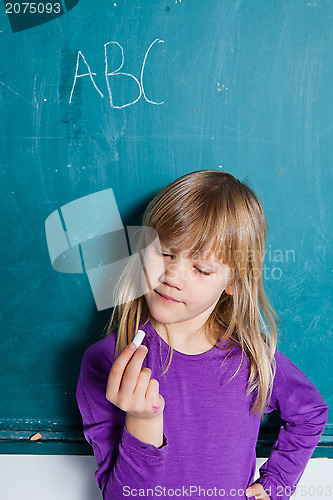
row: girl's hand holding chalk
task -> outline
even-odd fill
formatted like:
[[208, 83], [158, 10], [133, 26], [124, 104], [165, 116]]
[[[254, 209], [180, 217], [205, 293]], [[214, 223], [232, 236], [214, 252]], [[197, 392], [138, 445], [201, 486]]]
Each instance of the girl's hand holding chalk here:
[[148, 368], [142, 368], [143, 361], [148, 351], [147, 347], [141, 345], [145, 335], [143, 331], [139, 330], [132, 343], [127, 346], [114, 362], [109, 375], [107, 384], [106, 397], [109, 401], [124, 411], [133, 416], [142, 419], [149, 419], [157, 416], [163, 412], [164, 404], [164, 399], [159, 393], [159, 384], [157, 380], [151, 378], [151, 370]]
[[127, 413], [126, 418], [125, 426], [128, 432], [138, 439], [149, 444], [159, 447], [163, 446], [163, 419], [164, 399], [159, 393], [159, 384], [157, 380], [151, 378], [151, 370], [148, 368], [142, 368], [143, 361], [148, 351], [147, 347], [141, 345], [145, 334], [140, 330], [132, 341], [123, 351], [114, 362], [108, 378], [106, 393], [106, 398], [112, 403]]

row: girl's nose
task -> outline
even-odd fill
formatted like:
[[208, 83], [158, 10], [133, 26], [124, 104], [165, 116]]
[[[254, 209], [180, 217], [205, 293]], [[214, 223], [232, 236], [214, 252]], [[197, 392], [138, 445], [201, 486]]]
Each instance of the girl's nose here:
[[186, 278], [185, 273], [186, 272], [185, 267], [181, 261], [177, 259], [177, 260], [168, 261], [164, 263], [165, 267], [165, 272], [160, 278], [161, 283], [168, 285], [166, 286], [174, 287], [180, 290], [184, 289], [185, 285]]

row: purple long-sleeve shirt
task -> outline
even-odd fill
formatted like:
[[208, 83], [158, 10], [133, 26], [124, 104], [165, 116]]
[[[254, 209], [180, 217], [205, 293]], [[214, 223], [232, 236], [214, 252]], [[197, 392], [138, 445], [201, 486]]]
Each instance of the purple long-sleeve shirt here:
[[[97, 463], [96, 481], [103, 493], [104, 500], [120, 500], [124, 498], [188, 498], [195, 499], [203, 497], [245, 499], [245, 489], [253, 483], [256, 460], [255, 450], [261, 418], [250, 413], [251, 395], [246, 396], [249, 363], [246, 357], [234, 378], [241, 359], [241, 350], [235, 345], [230, 349], [221, 350], [215, 346], [207, 352], [196, 355], [189, 355], [175, 351], [168, 371], [162, 376], [169, 347], [148, 322], [144, 329], [147, 335], [142, 343], [149, 348], [143, 366], [148, 366], [152, 371], [152, 377], [159, 381], [161, 395], [165, 398], [164, 419], [164, 443], [161, 449], [141, 441], [130, 434], [125, 427], [125, 413], [105, 398], [107, 380], [114, 358], [116, 334], [112, 334], [88, 348], [83, 359], [77, 390], [77, 400], [82, 416], [85, 437], [93, 448]], [[267, 412], [278, 408], [281, 418], [287, 422], [281, 429], [268, 461], [261, 467], [259, 481], [269, 493], [272, 500], [284, 500], [289, 498], [291, 488], [298, 482], [313, 451], [319, 440], [327, 420], [327, 406], [316, 388], [298, 368], [280, 352], [276, 350], [277, 369], [270, 403]], [[218, 342], [221, 347], [227, 347], [227, 343]]]

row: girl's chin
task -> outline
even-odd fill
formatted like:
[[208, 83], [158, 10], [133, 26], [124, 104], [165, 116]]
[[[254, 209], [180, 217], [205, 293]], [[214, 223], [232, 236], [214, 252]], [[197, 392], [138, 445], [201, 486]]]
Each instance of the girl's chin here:
[[152, 318], [155, 323], [165, 324], [169, 324], [181, 322], [182, 320], [183, 319], [179, 318], [174, 314], [169, 313], [155, 310], [155, 308], [150, 308], [150, 313]]

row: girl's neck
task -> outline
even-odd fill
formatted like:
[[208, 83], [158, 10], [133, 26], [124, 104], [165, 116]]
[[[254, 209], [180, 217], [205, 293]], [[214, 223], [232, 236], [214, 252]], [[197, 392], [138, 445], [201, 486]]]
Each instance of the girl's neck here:
[[175, 325], [171, 324], [167, 325], [162, 324], [155, 321], [151, 320], [152, 325], [160, 337], [169, 345], [174, 349], [184, 354], [194, 355], [203, 353], [211, 349], [215, 345], [207, 336], [203, 327], [197, 331], [187, 331], [179, 325]]

